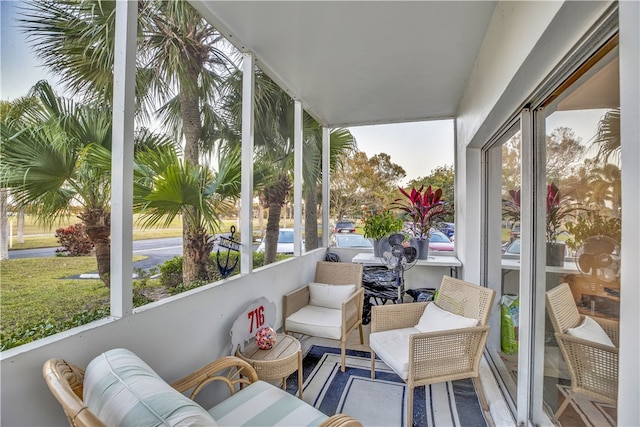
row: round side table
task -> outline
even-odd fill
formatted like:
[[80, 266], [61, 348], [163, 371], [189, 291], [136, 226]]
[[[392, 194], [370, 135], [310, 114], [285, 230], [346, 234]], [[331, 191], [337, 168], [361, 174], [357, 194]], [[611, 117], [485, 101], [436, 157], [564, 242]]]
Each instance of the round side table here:
[[298, 395], [302, 399], [302, 387], [303, 383], [302, 372], [302, 355], [300, 342], [295, 338], [289, 335], [279, 334], [278, 333], [275, 346], [268, 350], [259, 349], [254, 339], [250, 340], [245, 346], [244, 351], [237, 350], [236, 355], [251, 364], [258, 376], [262, 380], [267, 380], [282, 379], [282, 388], [286, 391], [286, 380], [289, 375], [297, 370], [298, 372]]

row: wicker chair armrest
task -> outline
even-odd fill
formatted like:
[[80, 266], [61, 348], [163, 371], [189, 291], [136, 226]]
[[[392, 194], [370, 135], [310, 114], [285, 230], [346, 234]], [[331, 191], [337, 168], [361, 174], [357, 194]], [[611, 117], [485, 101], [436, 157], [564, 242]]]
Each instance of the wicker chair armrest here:
[[171, 384], [173, 388], [182, 393], [193, 388], [190, 398], [193, 400], [198, 393], [207, 385], [215, 381], [222, 381], [227, 385], [231, 394], [235, 394], [237, 385], [246, 384], [251, 384], [259, 379], [257, 374], [252, 366], [244, 360], [234, 356], [226, 356], [210, 363], [187, 376]]
[[360, 288], [350, 296], [347, 300], [342, 303], [342, 324], [344, 329], [348, 330], [362, 320], [362, 312], [364, 297], [364, 288]]
[[619, 345], [619, 321], [594, 317], [593, 319], [600, 325], [612, 341], [617, 348]]
[[51, 392], [62, 406], [66, 416], [71, 426], [86, 427], [103, 427], [105, 425], [86, 405], [82, 399], [83, 393], [84, 369], [58, 358], [53, 358], [46, 361], [43, 366], [43, 375], [48, 386]]
[[350, 416], [345, 414], [335, 414], [320, 424], [320, 427], [362, 427], [362, 423]]
[[558, 342], [562, 342], [566, 347], [570, 346], [573, 348], [577, 349], [578, 355], [582, 352], [587, 348], [591, 349], [591, 348], [595, 349], [599, 352], [606, 354], [616, 355], [616, 359], [619, 352], [618, 348], [579, 338], [567, 334], [557, 333], [555, 335]]
[[310, 291], [309, 286], [304, 286], [284, 295], [283, 312], [284, 319], [285, 319], [305, 306], [309, 304], [310, 298]]
[[417, 384], [421, 381], [430, 382], [429, 380], [448, 381], [478, 375], [479, 365], [486, 342], [490, 327], [486, 325], [473, 327], [414, 334], [410, 335], [409, 346], [409, 378]]
[[371, 315], [371, 333], [415, 326], [418, 322], [429, 302], [417, 302], [415, 303], [393, 304], [372, 306]]

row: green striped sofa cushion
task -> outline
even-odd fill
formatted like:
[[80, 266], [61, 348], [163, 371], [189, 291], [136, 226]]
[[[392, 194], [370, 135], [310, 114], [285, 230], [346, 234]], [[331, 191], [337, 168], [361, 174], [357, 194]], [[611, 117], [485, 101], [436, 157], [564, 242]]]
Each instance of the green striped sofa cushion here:
[[216, 426], [215, 422], [202, 407], [174, 389], [161, 378], [143, 361], [131, 351], [124, 349], [113, 349], [94, 358], [86, 368], [83, 386], [83, 400], [91, 411], [108, 426]]
[[283, 390], [263, 381], [257, 381], [233, 395], [209, 410], [209, 412], [219, 426], [317, 426], [329, 417], [308, 404]]

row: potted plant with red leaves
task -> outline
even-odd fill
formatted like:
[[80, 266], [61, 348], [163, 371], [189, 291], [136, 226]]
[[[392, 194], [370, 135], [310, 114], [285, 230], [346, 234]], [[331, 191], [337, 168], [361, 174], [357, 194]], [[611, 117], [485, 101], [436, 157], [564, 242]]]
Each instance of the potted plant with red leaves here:
[[425, 189], [423, 184], [418, 190], [413, 186], [410, 192], [400, 187], [398, 188], [404, 197], [396, 199], [392, 205], [404, 213], [405, 217], [409, 218], [412, 223], [412, 227], [410, 232], [418, 242], [418, 259], [427, 259], [430, 234], [436, 220], [448, 213], [444, 202], [442, 199], [442, 189], [434, 189], [430, 186]]
[[547, 265], [552, 266], [564, 266], [564, 261], [566, 248], [564, 242], [558, 242], [558, 238], [561, 234], [566, 232], [563, 228], [568, 218], [575, 218], [576, 213], [582, 209], [569, 199], [563, 196], [556, 184], [552, 183], [547, 185], [546, 208], [546, 230], [547, 252]]

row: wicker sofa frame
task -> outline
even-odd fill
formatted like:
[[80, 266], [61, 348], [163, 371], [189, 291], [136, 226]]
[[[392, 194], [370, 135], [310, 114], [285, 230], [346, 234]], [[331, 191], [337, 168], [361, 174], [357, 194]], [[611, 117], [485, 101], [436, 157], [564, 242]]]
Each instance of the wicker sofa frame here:
[[[102, 427], [107, 426], [87, 406], [83, 400], [84, 369], [58, 358], [53, 358], [45, 362], [43, 366], [43, 374], [46, 382], [51, 392], [62, 406], [71, 427]], [[237, 392], [240, 386], [247, 386], [259, 380], [254, 369], [246, 362], [239, 358], [232, 356], [228, 356], [219, 359], [197, 370], [186, 377], [171, 384], [173, 388], [182, 393], [192, 390], [189, 397], [193, 400], [203, 388], [214, 381], [221, 381], [227, 385], [231, 395]], [[361, 423], [355, 419], [345, 414], [335, 414], [324, 421], [320, 427], [362, 427]], [[298, 399], [292, 395], [292, 399]]]

